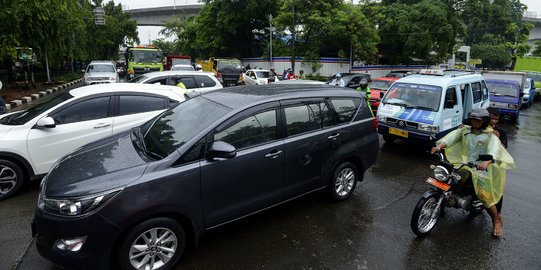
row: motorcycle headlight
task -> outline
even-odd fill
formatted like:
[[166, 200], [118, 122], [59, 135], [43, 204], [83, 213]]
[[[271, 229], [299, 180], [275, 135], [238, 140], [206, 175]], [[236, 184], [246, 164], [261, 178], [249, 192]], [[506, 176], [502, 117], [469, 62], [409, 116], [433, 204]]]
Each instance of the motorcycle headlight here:
[[440, 181], [445, 181], [448, 179], [449, 175], [449, 173], [447, 169], [441, 166], [437, 166], [435, 167], [433, 172], [434, 174], [434, 178]]
[[426, 131], [432, 133], [438, 133], [439, 131], [439, 127], [435, 125], [423, 124], [419, 124], [418, 127], [419, 130]]
[[84, 197], [74, 198], [50, 199], [44, 197], [43, 188], [38, 197], [38, 208], [44, 211], [55, 215], [67, 217], [77, 217], [88, 214], [102, 206], [112, 199], [116, 195], [123, 189], [118, 189], [107, 191], [102, 193]]

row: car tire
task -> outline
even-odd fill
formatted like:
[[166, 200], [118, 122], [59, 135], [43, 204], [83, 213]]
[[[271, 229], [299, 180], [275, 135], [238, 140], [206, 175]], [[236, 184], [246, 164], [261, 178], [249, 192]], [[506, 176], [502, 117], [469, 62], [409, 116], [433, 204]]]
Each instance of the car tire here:
[[332, 200], [335, 201], [342, 201], [348, 199], [352, 194], [356, 187], [356, 185], [359, 179], [358, 176], [358, 172], [357, 168], [353, 163], [349, 162], [342, 163], [335, 169], [330, 182], [328, 186], [328, 191]]
[[[147, 220], [141, 223], [130, 230], [120, 245], [118, 256], [118, 260], [120, 268], [125, 270], [142, 269], [154, 269], [165, 270], [173, 268], [184, 252], [186, 245], [186, 235], [183, 226], [171, 218], [160, 217]], [[144, 264], [146, 268], [141, 268]]]
[[20, 166], [10, 160], [0, 159], [0, 200], [3, 200], [12, 196], [18, 192], [24, 184], [25, 180], [25, 176], [23, 171]]

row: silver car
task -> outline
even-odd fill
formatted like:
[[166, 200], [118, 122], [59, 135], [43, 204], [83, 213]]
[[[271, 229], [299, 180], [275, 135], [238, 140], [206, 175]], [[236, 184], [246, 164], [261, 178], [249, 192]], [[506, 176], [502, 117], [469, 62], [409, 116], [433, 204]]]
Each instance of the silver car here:
[[119, 83], [119, 77], [116, 71], [115, 65], [110, 61], [92, 61], [87, 67], [85, 71], [84, 80], [84, 85], [100, 84], [109, 83]]

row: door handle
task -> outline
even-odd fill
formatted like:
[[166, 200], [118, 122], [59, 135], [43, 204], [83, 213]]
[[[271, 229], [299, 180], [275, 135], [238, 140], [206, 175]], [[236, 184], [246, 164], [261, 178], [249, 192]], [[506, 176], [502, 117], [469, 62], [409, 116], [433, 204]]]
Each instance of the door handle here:
[[112, 124], [104, 123], [100, 123], [96, 125], [95, 124], [94, 129], [95, 129], [107, 127], [111, 125]]
[[330, 140], [336, 140], [336, 138], [340, 136], [339, 132], [338, 134], [335, 134], [328, 136], [329, 141]]
[[272, 151], [272, 152], [265, 155], [265, 158], [275, 158], [282, 154], [284, 152], [281, 150], [274, 150], [276, 151]]

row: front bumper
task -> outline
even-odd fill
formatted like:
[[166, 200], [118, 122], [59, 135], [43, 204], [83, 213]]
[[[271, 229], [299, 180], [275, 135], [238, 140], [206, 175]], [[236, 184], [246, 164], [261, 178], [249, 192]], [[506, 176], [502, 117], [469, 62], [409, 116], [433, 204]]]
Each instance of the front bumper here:
[[89, 85], [100, 84], [106, 84], [115, 83], [118, 81], [114, 80], [93, 80], [89, 79], [91, 80], [84, 80], [84, 84], [85, 86]]
[[[40, 255], [52, 262], [63, 267], [69, 268], [88, 269], [108, 269], [110, 264], [110, 258], [114, 243], [120, 234], [120, 230], [106, 219], [102, 218], [99, 214], [95, 213], [85, 217], [73, 219], [53, 216], [40, 210], [37, 210], [32, 225], [32, 233], [35, 238], [36, 247]], [[57, 239], [66, 239], [80, 237], [86, 236], [85, 243], [79, 251], [74, 252], [57, 249], [54, 245]]]

